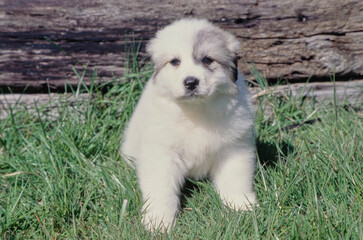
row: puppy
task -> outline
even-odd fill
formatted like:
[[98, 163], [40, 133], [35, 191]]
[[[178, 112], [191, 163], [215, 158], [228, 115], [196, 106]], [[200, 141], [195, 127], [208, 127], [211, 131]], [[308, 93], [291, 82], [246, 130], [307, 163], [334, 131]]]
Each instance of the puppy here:
[[184, 19], [175, 22], [159, 31], [149, 44], [146, 51], [151, 55], [154, 66], [154, 73], [146, 85], [142, 95], [126, 129], [121, 150], [124, 157], [135, 164], [139, 183], [144, 202], [144, 210], [143, 221], [146, 228], [153, 231], [159, 228], [166, 230], [172, 227], [178, 211], [180, 191], [186, 177], [197, 179], [208, 177], [213, 181], [215, 188], [225, 205], [235, 210], [249, 210], [256, 202], [256, 196], [253, 189], [253, 180], [255, 165], [255, 157], [253, 115], [248, 98], [248, 93], [243, 76], [237, 72], [236, 58], [240, 45], [236, 38], [205, 20], [191, 19]]

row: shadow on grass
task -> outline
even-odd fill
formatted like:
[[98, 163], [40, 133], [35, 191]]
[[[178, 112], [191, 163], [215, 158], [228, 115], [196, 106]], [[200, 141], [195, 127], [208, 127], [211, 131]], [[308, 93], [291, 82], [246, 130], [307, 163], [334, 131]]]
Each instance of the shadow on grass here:
[[180, 197], [180, 208], [182, 212], [185, 207], [186, 207], [187, 199], [191, 198], [194, 194], [196, 194], [200, 193], [201, 189], [201, 188], [198, 183], [202, 182], [203, 183], [210, 181], [208, 178], [207, 178], [200, 180], [196, 180], [186, 179], [186, 180], [181, 190]]
[[[280, 143], [265, 141], [257, 140], [256, 143], [258, 158], [262, 166], [269, 167], [275, 167], [281, 156], [286, 156], [294, 151], [293, 146], [287, 142], [280, 142]], [[182, 188], [180, 195], [180, 208], [182, 212], [185, 207], [187, 203], [187, 199], [191, 198], [195, 194], [200, 193], [201, 189], [200, 182], [204, 183], [210, 181], [208, 178], [200, 180], [195, 180], [187, 179]]]
[[267, 141], [264, 141], [260, 139], [257, 139], [256, 143], [257, 155], [259, 156], [257, 156], [262, 166], [270, 167], [274, 167], [281, 158], [281, 156], [287, 156], [288, 154], [293, 152], [294, 150], [293, 146], [289, 143], [284, 141], [279, 143]]

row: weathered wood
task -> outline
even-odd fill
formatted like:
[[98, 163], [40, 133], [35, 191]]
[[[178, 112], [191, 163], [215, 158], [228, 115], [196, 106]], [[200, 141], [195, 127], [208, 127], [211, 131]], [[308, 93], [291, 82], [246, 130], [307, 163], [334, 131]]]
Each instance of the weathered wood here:
[[43, 117], [47, 117], [53, 119], [59, 117], [59, 110], [63, 108], [64, 106], [71, 107], [75, 106], [77, 103], [81, 104], [89, 99], [89, 94], [82, 93], [78, 95], [74, 94], [61, 94], [51, 93], [49, 94], [0, 94], [0, 119], [4, 119], [11, 115], [11, 114], [15, 114], [20, 111], [25, 110], [36, 117], [40, 114], [42, 118]]
[[119, 0], [83, 0], [77, 1], [65, 0], [61, 1], [53, 0], [0, 0], [0, 90], [5, 92], [9, 85], [16, 91], [21, 91], [28, 85], [28, 91], [43, 91], [63, 89], [65, 83], [76, 85], [77, 79], [72, 69], [73, 65], [79, 72], [83, 69], [68, 55], [49, 42], [44, 37], [51, 39], [89, 69], [97, 67], [100, 81], [109, 80], [112, 75], [121, 76], [124, 72], [125, 63], [133, 43], [136, 47], [140, 42], [142, 54], [146, 41], [154, 35], [155, 31], [176, 19], [186, 17], [199, 17], [206, 18], [237, 35], [241, 39], [240, 68], [248, 77], [249, 71], [246, 62], [254, 62], [257, 68], [269, 80], [284, 78], [294, 81], [312, 76], [316, 78], [328, 78], [330, 74], [336, 73], [338, 80], [354, 78], [363, 80], [363, 0], [251, 0], [237, 1], [207, 0], [155, 1], [137, 0], [133, 1]]
[[305, 83], [299, 83], [287, 85], [280, 85], [276, 87], [272, 86], [265, 90], [258, 88], [250, 88], [251, 96], [253, 103], [258, 103], [259, 98], [265, 95], [272, 94], [282, 94], [287, 97], [290, 95], [296, 97], [300, 97], [305, 99], [305, 101], [310, 101], [314, 100], [318, 104], [325, 104], [334, 102], [334, 96], [336, 99], [336, 104], [341, 105], [348, 104], [354, 106], [360, 106], [363, 102], [363, 80], [355, 80], [357, 81], [339, 82], [316, 82], [307, 84]]
[[[321, 82], [311, 83], [307, 85], [302, 83], [287, 85], [281, 85], [277, 87], [271, 87], [267, 90], [262, 90], [256, 87], [250, 89], [252, 101], [257, 108], [260, 97], [267, 94], [282, 94], [285, 96], [291, 95], [304, 97], [306, 101], [311, 101], [313, 98], [317, 105], [318, 104], [326, 106], [327, 104], [333, 102], [335, 87], [335, 92], [336, 100], [338, 105], [348, 104], [354, 106], [361, 107], [361, 103], [363, 102], [363, 80], [358, 81], [342, 82], [336, 82], [335, 85], [330, 82]], [[20, 110], [26, 109], [35, 116], [38, 116], [38, 112], [37, 108], [41, 110], [41, 116], [45, 117], [56, 118], [59, 114], [58, 109], [67, 106], [74, 106], [78, 103], [83, 103], [87, 102], [89, 98], [89, 94], [56, 94], [52, 93], [50, 94], [0, 94], [0, 119], [4, 119], [9, 116], [9, 114], [15, 113]]]

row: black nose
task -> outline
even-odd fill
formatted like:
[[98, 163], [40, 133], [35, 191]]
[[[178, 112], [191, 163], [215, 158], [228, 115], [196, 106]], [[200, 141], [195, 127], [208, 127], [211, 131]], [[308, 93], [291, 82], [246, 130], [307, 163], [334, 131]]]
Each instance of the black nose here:
[[186, 79], [185, 77], [184, 84], [185, 88], [189, 90], [193, 90], [196, 89], [196, 88], [199, 84], [199, 80], [197, 78], [193, 77], [187, 77]]

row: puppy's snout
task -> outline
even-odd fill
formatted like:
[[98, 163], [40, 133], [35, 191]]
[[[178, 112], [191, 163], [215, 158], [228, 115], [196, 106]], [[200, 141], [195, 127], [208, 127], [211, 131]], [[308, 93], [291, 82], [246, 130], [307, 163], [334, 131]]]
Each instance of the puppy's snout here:
[[184, 83], [185, 88], [192, 91], [192, 90], [196, 89], [199, 84], [199, 80], [197, 78], [189, 76], [190, 77], [185, 78]]

